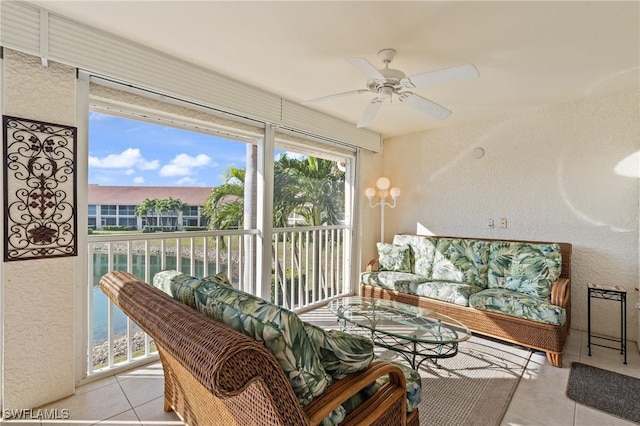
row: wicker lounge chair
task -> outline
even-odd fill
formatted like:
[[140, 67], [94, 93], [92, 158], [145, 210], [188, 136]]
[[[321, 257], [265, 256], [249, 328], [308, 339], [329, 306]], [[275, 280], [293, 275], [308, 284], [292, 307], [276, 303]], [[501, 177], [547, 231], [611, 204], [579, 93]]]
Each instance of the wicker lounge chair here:
[[406, 414], [405, 379], [400, 369], [384, 361], [374, 361], [367, 369], [350, 375], [331, 384], [327, 390], [304, 407], [300, 405], [287, 378], [271, 352], [258, 342], [194, 310], [125, 272], [111, 272], [101, 278], [100, 287], [128, 316], [153, 338], [159, 352], [165, 379], [165, 411], [174, 410], [187, 425], [319, 425], [336, 407], [382, 375], [389, 375], [390, 379], [379, 391], [348, 415], [342, 425], [418, 425], [418, 409]]

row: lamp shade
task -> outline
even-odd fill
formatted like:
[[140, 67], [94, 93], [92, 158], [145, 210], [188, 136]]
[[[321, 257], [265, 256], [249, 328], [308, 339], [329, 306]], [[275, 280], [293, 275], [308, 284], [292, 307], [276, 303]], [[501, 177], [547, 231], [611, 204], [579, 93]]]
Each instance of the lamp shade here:
[[368, 199], [372, 199], [375, 196], [376, 192], [374, 188], [368, 188], [365, 190], [365, 194]]
[[398, 198], [401, 194], [401, 190], [397, 187], [393, 187], [392, 189], [391, 187], [390, 194], [393, 199], [394, 199]]
[[386, 177], [381, 177], [377, 179], [376, 184], [377, 188], [383, 191], [385, 191], [389, 189], [390, 185], [390, 180]]

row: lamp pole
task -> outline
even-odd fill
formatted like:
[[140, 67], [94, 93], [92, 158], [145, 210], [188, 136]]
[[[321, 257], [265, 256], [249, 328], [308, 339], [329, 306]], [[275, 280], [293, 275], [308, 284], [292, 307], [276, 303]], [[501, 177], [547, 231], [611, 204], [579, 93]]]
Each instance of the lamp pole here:
[[[379, 202], [373, 204], [373, 199], [376, 195], [376, 191], [374, 188], [370, 187], [365, 190], [365, 195], [368, 197], [369, 205], [372, 209], [380, 205], [381, 209], [380, 240], [383, 243], [384, 241], [385, 206], [395, 209], [397, 200], [401, 193], [400, 189], [396, 187], [390, 189], [390, 180], [385, 177], [379, 177], [376, 182], [376, 186], [379, 191]], [[392, 203], [387, 202], [387, 195], [390, 195], [392, 199]]]

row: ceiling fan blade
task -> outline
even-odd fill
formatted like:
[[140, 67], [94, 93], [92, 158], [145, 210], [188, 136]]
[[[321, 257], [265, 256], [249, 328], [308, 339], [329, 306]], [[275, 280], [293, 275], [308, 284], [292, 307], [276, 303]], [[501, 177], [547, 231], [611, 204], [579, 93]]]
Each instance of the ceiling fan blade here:
[[370, 79], [379, 80], [385, 80], [385, 78], [375, 66], [371, 64], [368, 60], [364, 58], [352, 57], [347, 57], [346, 60], [363, 73]]
[[305, 104], [315, 103], [341, 97], [350, 95], [355, 94], [367, 93], [371, 91], [367, 89], [359, 89], [357, 90], [353, 90], [334, 94], [320, 97], [308, 100], [303, 101], [302, 103]]
[[365, 110], [358, 123], [356, 128], [368, 127], [374, 120], [381, 106], [384, 101], [384, 98], [376, 97], [370, 103]]
[[399, 95], [400, 101], [409, 105], [416, 109], [437, 119], [444, 119], [453, 112], [425, 98], [410, 92], [404, 92]]
[[407, 77], [401, 80], [402, 85], [409, 88], [418, 88], [448, 81], [474, 79], [479, 77], [479, 73], [476, 67], [472, 63], [459, 66], [451, 67], [439, 70], [427, 72]]

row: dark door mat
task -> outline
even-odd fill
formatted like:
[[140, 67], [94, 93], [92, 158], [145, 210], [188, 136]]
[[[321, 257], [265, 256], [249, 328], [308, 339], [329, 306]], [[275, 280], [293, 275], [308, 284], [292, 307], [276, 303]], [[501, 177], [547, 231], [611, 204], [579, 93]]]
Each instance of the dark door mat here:
[[566, 394], [569, 398], [579, 403], [601, 411], [635, 422], [640, 424], [640, 405], [638, 401], [640, 393], [640, 379], [580, 363], [573, 362], [571, 368]]

